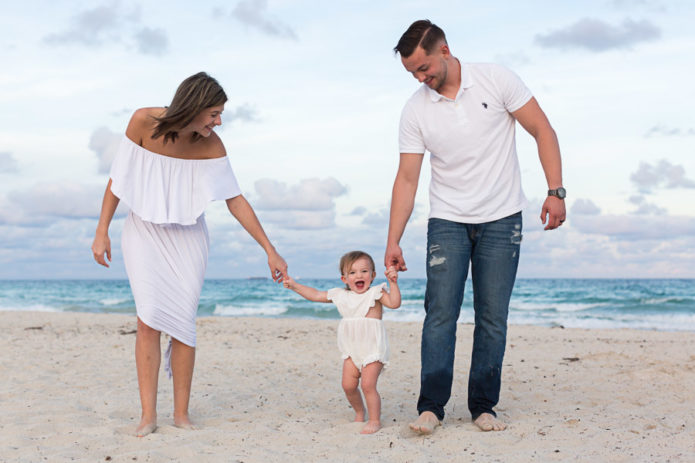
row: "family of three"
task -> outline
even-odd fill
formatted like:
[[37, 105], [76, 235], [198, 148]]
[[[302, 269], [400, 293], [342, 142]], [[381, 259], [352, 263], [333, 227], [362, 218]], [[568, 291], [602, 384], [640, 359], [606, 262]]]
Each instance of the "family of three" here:
[[376, 275], [374, 260], [360, 250], [344, 254], [338, 267], [344, 287], [324, 291], [299, 284], [288, 275], [287, 264], [272, 245], [252, 208], [241, 193], [222, 142], [213, 129], [220, 125], [227, 96], [217, 81], [202, 71], [181, 82], [169, 106], [140, 108], [132, 116], [112, 166], [92, 247], [95, 261], [107, 267], [112, 255], [108, 229], [120, 200], [131, 209], [123, 225], [121, 247], [137, 313], [135, 357], [142, 412], [136, 435], [145, 436], [157, 427], [156, 401], [161, 360], [160, 335], [164, 331], [171, 339], [164, 356], [165, 369], [173, 380], [175, 426], [193, 428], [188, 412], [196, 344], [195, 320], [208, 257], [209, 239], [203, 211], [211, 200], [225, 200], [229, 211], [266, 252], [272, 278], [310, 301], [334, 302], [343, 318], [338, 326], [338, 346], [343, 359], [342, 386], [359, 422], [368, 418], [363, 434], [379, 430], [381, 401], [375, 386], [390, 353], [382, 318], [383, 307], [398, 308], [401, 302], [397, 273], [408, 270], [399, 243], [412, 212], [424, 153], [431, 152], [430, 210], [427, 235], [425, 314], [421, 345], [421, 384], [417, 407], [419, 417], [409, 425], [415, 433], [431, 434], [444, 418], [444, 408], [451, 395], [457, 324], [469, 267], [474, 290], [475, 327], [468, 385], [468, 404], [474, 423], [483, 431], [502, 430], [506, 427], [493, 410], [499, 399], [509, 303], [517, 269], [522, 232], [521, 210], [526, 206], [515, 143], [516, 121], [535, 139], [549, 190], [540, 215], [547, 231], [561, 226], [565, 219], [560, 152], [556, 134], [530, 91], [516, 75], [500, 65], [463, 63], [451, 54], [444, 32], [429, 20], [417, 20], [407, 29], [394, 49], [404, 66], [422, 85], [408, 100], [402, 112], [399, 133], [400, 162], [394, 183], [384, 264], [388, 284], [371, 285]]

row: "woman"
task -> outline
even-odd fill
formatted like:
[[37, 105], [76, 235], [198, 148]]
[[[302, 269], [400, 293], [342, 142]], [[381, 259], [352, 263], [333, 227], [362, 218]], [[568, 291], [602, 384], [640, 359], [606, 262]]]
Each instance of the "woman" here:
[[140, 108], [132, 116], [112, 167], [92, 248], [95, 260], [108, 268], [104, 255], [111, 261], [111, 251], [108, 228], [119, 201], [123, 201], [131, 208], [122, 231], [122, 251], [137, 310], [136, 363], [142, 413], [135, 435], [142, 437], [156, 430], [157, 386], [161, 355], [160, 331], [172, 338], [165, 354], [165, 367], [173, 381], [174, 403], [174, 425], [192, 429], [188, 408], [195, 355], [195, 319], [208, 256], [208, 236], [203, 209], [211, 200], [226, 200], [229, 211], [266, 252], [272, 278], [280, 283], [286, 275], [287, 265], [269, 241], [253, 210], [241, 193], [226, 155], [224, 145], [213, 129], [220, 124], [227, 96], [215, 79], [202, 72], [188, 78], [181, 83], [169, 107]]

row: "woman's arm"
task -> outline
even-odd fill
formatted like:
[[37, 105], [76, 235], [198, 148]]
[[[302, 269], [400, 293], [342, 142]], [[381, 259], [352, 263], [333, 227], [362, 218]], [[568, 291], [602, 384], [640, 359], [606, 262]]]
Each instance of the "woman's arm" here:
[[314, 288], [300, 284], [295, 281], [287, 274], [283, 282], [284, 287], [290, 289], [294, 291], [301, 296], [308, 300], [315, 302], [322, 302], [327, 303], [331, 301], [327, 297], [327, 291], [320, 291]]
[[391, 266], [385, 271], [385, 275], [390, 283], [390, 290], [388, 293], [384, 291], [382, 297], [378, 300], [385, 306], [392, 309], [396, 309], [400, 307], [401, 303], [401, 296], [399, 287], [397, 282], [398, 276], [395, 266]]
[[119, 203], [119, 198], [114, 195], [111, 191], [111, 179], [109, 179], [103, 199], [100, 216], [92, 246], [92, 249], [96, 262], [106, 267], [110, 267], [104, 258], [104, 252], [109, 262], [111, 261], [111, 249], [110, 240], [108, 234], [108, 229], [116, 209]]
[[266, 253], [268, 257], [268, 263], [273, 280], [277, 282], [282, 282], [287, 276], [287, 264], [283, 258], [279, 255], [269, 240], [251, 206], [242, 194], [236, 197], [225, 200], [230, 212], [238, 221], [247, 232], [256, 240]]

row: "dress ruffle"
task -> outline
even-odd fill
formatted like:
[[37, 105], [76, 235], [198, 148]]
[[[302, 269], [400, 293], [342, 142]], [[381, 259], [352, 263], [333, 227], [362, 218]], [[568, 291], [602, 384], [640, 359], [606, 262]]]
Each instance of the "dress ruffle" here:
[[208, 203], [214, 200], [225, 200], [242, 194], [227, 156], [210, 159], [180, 159], [155, 153], [140, 146], [124, 135], [111, 168], [110, 176], [112, 181], [111, 192], [127, 205], [137, 216], [146, 221], [157, 224], [170, 224], [193, 225], [203, 213]]
[[375, 306], [376, 301], [382, 297], [382, 289], [386, 289], [386, 283], [382, 283], [371, 287], [365, 293], [359, 294], [344, 288], [332, 288], [327, 291], [327, 298], [335, 303], [340, 313], [343, 318], [362, 317], [366, 316], [370, 308]]

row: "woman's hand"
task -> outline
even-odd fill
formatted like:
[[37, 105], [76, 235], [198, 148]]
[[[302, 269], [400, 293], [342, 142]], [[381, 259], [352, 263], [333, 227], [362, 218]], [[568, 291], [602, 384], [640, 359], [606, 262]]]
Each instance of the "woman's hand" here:
[[105, 234], [97, 234], [94, 239], [92, 246], [93, 255], [96, 262], [106, 267], [110, 267], [104, 258], [104, 253], [106, 253], [106, 256], [109, 262], [111, 261], [111, 249], [110, 240], [108, 234], [104, 233]]
[[287, 277], [287, 270], [288, 266], [284, 259], [283, 259], [277, 252], [273, 251], [268, 254], [268, 265], [270, 269], [272, 278], [275, 282], [280, 283]]

